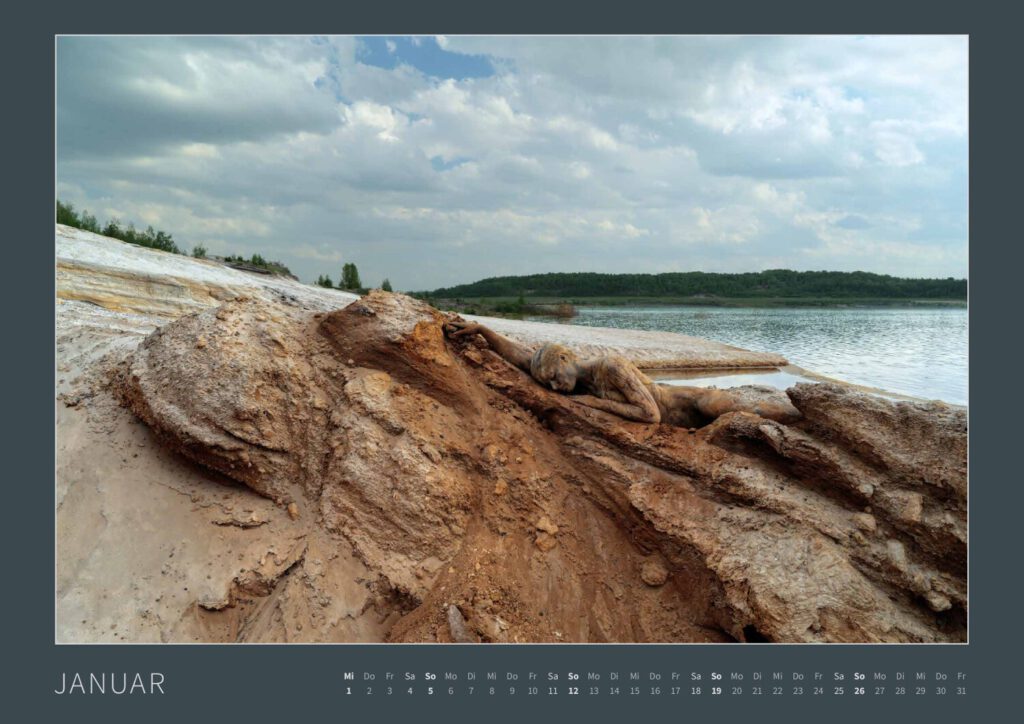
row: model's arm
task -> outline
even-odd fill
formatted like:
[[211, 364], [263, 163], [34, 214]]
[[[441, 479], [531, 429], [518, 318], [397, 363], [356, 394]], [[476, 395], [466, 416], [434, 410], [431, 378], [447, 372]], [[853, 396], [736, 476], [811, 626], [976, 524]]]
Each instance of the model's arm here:
[[512, 364], [528, 372], [530, 371], [530, 364], [533, 354], [533, 350], [523, 345], [517, 343], [497, 333], [483, 325], [459, 320], [448, 322], [446, 328], [452, 337], [460, 337], [475, 334], [481, 335], [487, 342], [491, 349]]
[[606, 399], [590, 395], [579, 395], [572, 398], [582, 404], [618, 415], [627, 419], [645, 423], [660, 423], [660, 411], [650, 390], [631, 370], [613, 366], [610, 370], [610, 379], [625, 400], [624, 402]]

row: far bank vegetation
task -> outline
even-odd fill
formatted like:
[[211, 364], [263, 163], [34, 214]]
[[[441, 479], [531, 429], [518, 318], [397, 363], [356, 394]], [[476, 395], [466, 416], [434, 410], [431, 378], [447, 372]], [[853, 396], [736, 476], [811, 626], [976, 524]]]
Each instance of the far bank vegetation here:
[[658, 305], [743, 306], [942, 305], [964, 305], [967, 299], [967, 280], [950, 277], [942, 279], [903, 278], [866, 272], [798, 271], [778, 269], [751, 273], [734, 274], [694, 272], [647, 274], [558, 273], [523, 276], [494, 277], [472, 283], [418, 293], [419, 297], [466, 310], [477, 307], [509, 313], [532, 314], [531, 307], [556, 309], [561, 305]]

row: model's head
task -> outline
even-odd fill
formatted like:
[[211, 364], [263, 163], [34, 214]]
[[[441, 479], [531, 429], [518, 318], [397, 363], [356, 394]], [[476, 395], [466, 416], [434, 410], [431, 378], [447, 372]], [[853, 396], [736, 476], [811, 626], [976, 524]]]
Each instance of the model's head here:
[[546, 344], [536, 351], [531, 360], [530, 371], [533, 378], [540, 383], [556, 391], [563, 392], [571, 392], [575, 387], [577, 379], [577, 358], [574, 352], [566, 347], [556, 344]]

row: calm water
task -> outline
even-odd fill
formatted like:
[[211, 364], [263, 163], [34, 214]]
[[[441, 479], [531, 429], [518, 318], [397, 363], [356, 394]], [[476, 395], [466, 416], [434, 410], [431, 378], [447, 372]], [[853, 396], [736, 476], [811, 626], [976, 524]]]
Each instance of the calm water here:
[[748, 349], [782, 354], [792, 363], [806, 369], [833, 378], [903, 394], [966, 405], [968, 401], [968, 314], [964, 308], [908, 309], [750, 309], [673, 307], [647, 308], [579, 308], [579, 315], [566, 323], [582, 325], [669, 331], [710, 339]]

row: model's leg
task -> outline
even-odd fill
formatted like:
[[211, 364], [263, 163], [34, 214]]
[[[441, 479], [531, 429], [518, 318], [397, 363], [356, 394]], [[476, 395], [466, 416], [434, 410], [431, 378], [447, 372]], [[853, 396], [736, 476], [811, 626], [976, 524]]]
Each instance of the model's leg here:
[[783, 391], [765, 386], [744, 386], [728, 389], [703, 389], [696, 399], [697, 409], [709, 418], [714, 419], [728, 412], [737, 411], [751, 412], [765, 418], [784, 423], [791, 423], [801, 419], [802, 415]]
[[661, 423], [682, 427], [690, 428], [703, 426], [712, 420], [699, 410], [697, 403], [700, 395], [704, 390], [700, 388], [660, 384], [656, 384], [654, 388], [661, 413]]

